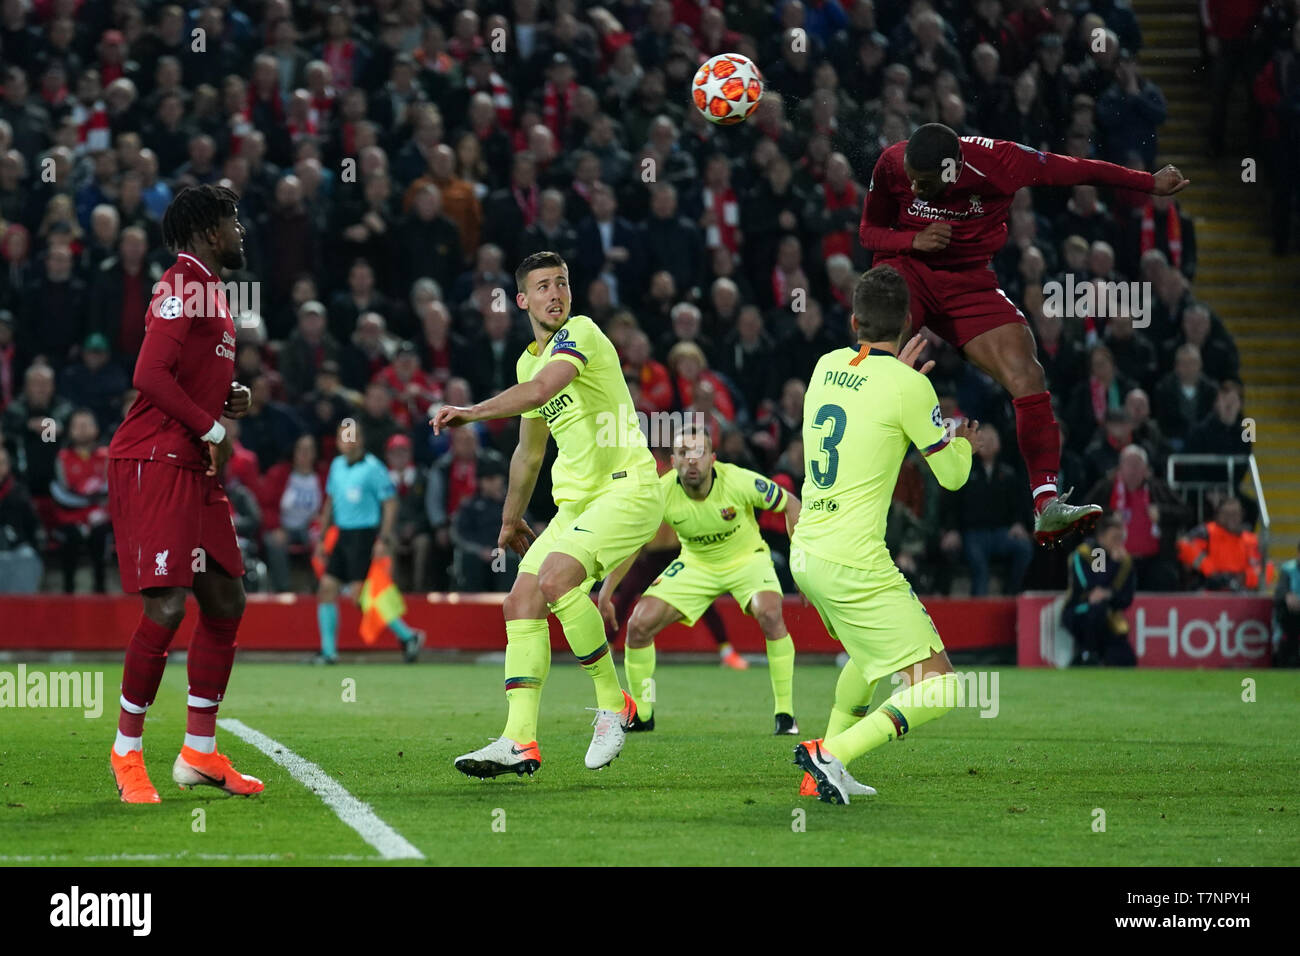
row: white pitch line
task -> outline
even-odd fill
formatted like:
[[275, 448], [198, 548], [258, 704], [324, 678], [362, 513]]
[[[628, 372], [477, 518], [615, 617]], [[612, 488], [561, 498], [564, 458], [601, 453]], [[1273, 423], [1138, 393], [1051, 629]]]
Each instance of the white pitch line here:
[[340, 820], [355, 831], [386, 860], [409, 859], [425, 859], [424, 854], [378, 817], [370, 806], [356, 798], [317, 765], [293, 752], [275, 740], [233, 718], [224, 718], [217, 721], [220, 727], [258, 748], [272, 760], [286, 769], [296, 780], [316, 793]]

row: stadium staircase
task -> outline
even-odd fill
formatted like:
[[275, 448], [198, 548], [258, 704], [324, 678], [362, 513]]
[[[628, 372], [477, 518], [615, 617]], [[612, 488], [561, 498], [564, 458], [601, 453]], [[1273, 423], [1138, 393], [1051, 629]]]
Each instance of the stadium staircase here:
[[1195, 223], [1199, 262], [1193, 291], [1218, 313], [1237, 343], [1246, 391], [1245, 413], [1257, 423], [1256, 456], [1272, 524], [1270, 554], [1276, 560], [1290, 558], [1300, 534], [1300, 394], [1300, 256], [1274, 257], [1271, 250], [1270, 191], [1264, 183], [1242, 183], [1242, 161], [1247, 147], [1246, 90], [1239, 84], [1229, 108], [1228, 157], [1220, 161], [1207, 158], [1205, 144], [1209, 118], [1209, 75], [1201, 60], [1198, 14], [1189, 0], [1132, 0], [1145, 40], [1140, 62], [1143, 75], [1158, 85], [1167, 99], [1169, 118], [1159, 131], [1160, 162], [1175, 163], [1193, 183], [1179, 200]]

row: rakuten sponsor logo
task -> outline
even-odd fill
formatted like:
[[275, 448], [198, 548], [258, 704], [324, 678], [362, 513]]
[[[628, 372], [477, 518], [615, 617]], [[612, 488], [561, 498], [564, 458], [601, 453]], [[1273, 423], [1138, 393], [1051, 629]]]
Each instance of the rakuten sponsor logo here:
[[1206, 617], [1184, 614], [1180, 619], [1179, 608], [1172, 605], [1160, 610], [1139, 606], [1136, 613], [1134, 636], [1136, 653], [1140, 663], [1159, 666], [1162, 662], [1219, 664], [1231, 661], [1260, 661], [1268, 655], [1270, 640], [1267, 623], [1256, 618], [1236, 619], [1223, 609], [1213, 621]]

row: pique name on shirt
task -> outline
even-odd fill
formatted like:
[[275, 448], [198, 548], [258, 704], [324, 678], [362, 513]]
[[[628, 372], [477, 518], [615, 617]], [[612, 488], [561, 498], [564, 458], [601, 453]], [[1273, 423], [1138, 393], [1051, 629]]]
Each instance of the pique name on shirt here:
[[867, 379], [867, 376], [845, 371], [836, 371], [832, 370], [825, 373], [824, 384], [847, 388], [856, 392]]

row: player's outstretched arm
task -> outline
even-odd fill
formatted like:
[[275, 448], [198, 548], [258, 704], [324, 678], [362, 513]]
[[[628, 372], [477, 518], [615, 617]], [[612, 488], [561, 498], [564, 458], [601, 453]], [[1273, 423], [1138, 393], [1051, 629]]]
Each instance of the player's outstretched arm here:
[[502, 526], [498, 541], [500, 548], [510, 547], [522, 557], [535, 536], [523, 516], [533, 493], [537, 477], [544, 458], [549, 429], [541, 417], [526, 417], [521, 419], [519, 441], [511, 457], [508, 488], [503, 510]]
[[956, 430], [955, 435], [950, 436], [944, 424], [936, 394], [930, 381], [922, 376], [907, 376], [906, 384], [898, 393], [900, 403], [899, 418], [907, 438], [922, 452], [938, 482], [947, 490], [956, 490], [964, 485], [970, 473], [972, 454], [970, 439], [978, 428], [978, 422], [963, 422]]
[[445, 405], [438, 411], [431, 423], [436, 435], [444, 428], [451, 428], [481, 420], [512, 417], [542, 406], [569, 385], [578, 374], [578, 368], [568, 361], [551, 360], [530, 380], [508, 388], [489, 399], [467, 408]]
[[1191, 183], [1175, 166], [1167, 165], [1155, 174], [1100, 160], [1093, 160], [1045, 152], [1041, 153], [1013, 144], [1008, 144], [1011, 148], [1002, 153], [1015, 181], [1018, 185], [1045, 185], [1062, 186], [1089, 185], [1122, 188], [1168, 196], [1181, 191]]

